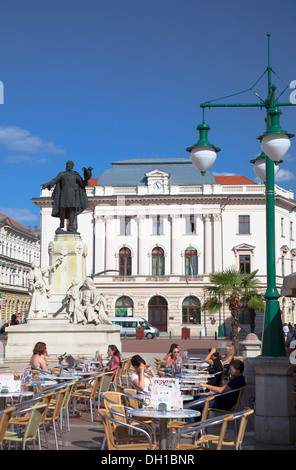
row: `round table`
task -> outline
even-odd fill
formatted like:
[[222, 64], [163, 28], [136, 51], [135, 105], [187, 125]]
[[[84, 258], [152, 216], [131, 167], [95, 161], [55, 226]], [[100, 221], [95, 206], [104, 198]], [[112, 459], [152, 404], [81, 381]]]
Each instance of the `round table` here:
[[135, 418], [139, 417], [152, 419], [159, 420], [160, 433], [159, 444], [159, 450], [168, 450], [168, 434], [169, 432], [167, 426], [170, 419], [183, 419], [188, 418], [197, 417], [201, 415], [200, 411], [188, 409], [161, 411], [149, 409], [134, 409], [129, 411], [127, 414]]
[[25, 397], [29, 397], [35, 394], [34, 393], [33, 391], [25, 391], [15, 392], [11, 392], [7, 391], [9, 392], [0, 392], [0, 409], [5, 409], [6, 407], [6, 398], [12, 398], [12, 399]]

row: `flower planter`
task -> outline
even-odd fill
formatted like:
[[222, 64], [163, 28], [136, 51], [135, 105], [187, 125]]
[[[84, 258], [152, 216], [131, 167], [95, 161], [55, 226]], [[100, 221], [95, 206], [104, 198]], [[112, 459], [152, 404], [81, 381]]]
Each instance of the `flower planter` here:
[[190, 329], [188, 328], [182, 328], [182, 339], [190, 339]]
[[144, 333], [144, 329], [140, 328], [138, 329], [136, 329], [136, 339], [143, 339], [145, 338]]

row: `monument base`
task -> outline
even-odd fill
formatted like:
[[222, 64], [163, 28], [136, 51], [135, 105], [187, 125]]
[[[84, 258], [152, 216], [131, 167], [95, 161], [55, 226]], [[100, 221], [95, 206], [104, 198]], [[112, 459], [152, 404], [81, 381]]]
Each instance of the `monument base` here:
[[5, 328], [8, 334], [4, 362], [20, 360], [29, 362], [32, 355], [33, 348], [37, 342], [42, 342], [46, 343], [48, 352], [51, 360], [56, 358], [62, 354], [67, 353], [75, 357], [79, 355], [89, 358], [94, 358], [96, 350], [105, 355], [107, 354], [108, 345], [113, 344], [121, 351], [120, 327], [116, 325], [98, 324], [100, 325], [90, 324], [85, 325], [69, 323], [69, 320], [61, 319], [60, 321], [43, 319], [32, 319], [26, 324], [22, 324]]
[[255, 441], [267, 444], [286, 444], [290, 445], [296, 443], [296, 419], [295, 406], [292, 395], [293, 387], [293, 379], [292, 374], [295, 367], [287, 357], [269, 357], [260, 356], [249, 359], [255, 370], [256, 407], [255, 412], [255, 424], [254, 433]]

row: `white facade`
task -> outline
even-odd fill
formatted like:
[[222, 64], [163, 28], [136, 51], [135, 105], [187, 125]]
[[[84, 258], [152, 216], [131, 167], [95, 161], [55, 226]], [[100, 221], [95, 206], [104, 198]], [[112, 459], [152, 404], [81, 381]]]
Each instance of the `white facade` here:
[[[87, 188], [89, 208], [78, 217], [78, 230], [88, 247], [87, 274], [92, 275], [107, 270], [118, 270], [95, 277], [95, 282], [107, 299], [109, 316], [124, 311], [129, 315], [142, 316], [163, 331], [179, 334], [182, 326], [190, 326], [192, 335], [214, 334], [218, 327], [218, 314], [210, 316], [195, 305], [204, 301], [204, 287], [208, 285], [210, 273], [234, 266], [252, 271], [258, 268], [258, 277], [262, 284], [262, 293], [266, 291], [266, 256], [265, 185], [256, 184], [244, 177], [214, 177], [209, 171], [203, 178], [188, 160], [182, 159], [161, 159], [157, 160], [132, 160], [112, 163], [112, 168], [101, 175], [98, 183]], [[276, 186], [276, 263], [277, 285], [280, 290], [284, 276], [296, 270], [296, 230], [295, 203], [292, 193]], [[48, 246], [53, 239], [60, 220], [51, 217], [51, 191], [43, 190], [40, 198], [33, 200], [41, 209], [41, 266], [48, 265]], [[293, 299], [282, 299], [283, 321], [296, 322]], [[229, 333], [230, 327], [229, 313], [226, 306], [221, 313], [223, 333]], [[256, 319], [256, 333], [260, 335], [263, 316], [259, 314]], [[119, 310], [123, 300], [125, 310]]]
[[39, 231], [36, 226], [32, 232], [31, 227], [27, 229], [12, 219], [0, 213], [0, 290], [2, 301], [0, 298], [0, 325], [10, 320], [12, 314], [25, 313], [30, 302], [30, 298], [27, 289], [27, 277], [32, 261], [40, 262], [40, 248]]

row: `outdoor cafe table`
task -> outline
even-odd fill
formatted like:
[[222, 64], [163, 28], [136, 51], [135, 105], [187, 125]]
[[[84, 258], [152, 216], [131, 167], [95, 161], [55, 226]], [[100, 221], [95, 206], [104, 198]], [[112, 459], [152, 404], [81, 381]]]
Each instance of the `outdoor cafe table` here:
[[180, 419], [196, 417], [200, 416], [200, 412], [196, 410], [188, 409], [175, 410], [161, 411], [153, 409], [138, 409], [132, 409], [128, 411], [129, 415], [135, 418], [139, 417], [152, 419], [159, 420], [160, 435], [159, 440], [159, 450], [168, 450], [168, 434], [169, 432], [167, 426], [170, 419]]
[[17, 398], [29, 397], [35, 394], [34, 393], [33, 391], [22, 391], [18, 392], [8, 391], [6, 392], [0, 392], [0, 410], [5, 409], [6, 405], [6, 400], [7, 398], [11, 398], [14, 400]]
[[[145, 393], [141, 394], [142, 393], [137, 393], [139, 394], [131, 395], [131, 398], [134, 398], [138, 400], [143, 401], [147, 395], [149, 396], [149, 394]], [[182, 394], [181, 397], [183, 400], [184, 401], [189, 401], [193, 400], [193, 399], [192, 395], [186, 395]], [[199, 387], [195, 387], [195, 389], [199, 389]], [[186, 390], [188, 389], [186, 388], [185, 388]]]

